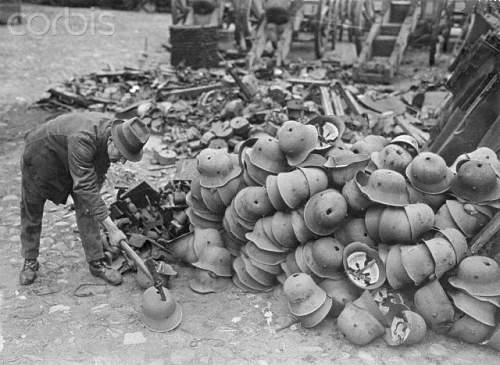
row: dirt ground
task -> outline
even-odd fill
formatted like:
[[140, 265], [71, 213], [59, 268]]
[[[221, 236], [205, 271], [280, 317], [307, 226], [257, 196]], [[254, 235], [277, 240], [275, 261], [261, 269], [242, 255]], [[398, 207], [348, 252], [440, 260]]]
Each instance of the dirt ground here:
[[[290, 321], [280, 288], [270, 293], [256, 295], [243, 293], [234, 287], [220, 294], [199, 295], [191, 291], [187, 285], [193, 270], [187, 267], [176, 267], [180, 275], [172, 281], [172, 289], [183, 310], [183, 321], [178, 329], [169, 333], [154, 333], [147, 330], [140, 322], [140, 302], [142, 292], [132, 275], [126, 275], [123, 285], [116, 287], [103, 285], [89, 274], [76, 230], [75, 217], [68, 207], [47, 204], [42, 236], [39, 279], [30, 287], [21, 287], [18, 283], [18, 273], [23, 261], [19, 254], [19, 194], [20, 176], [18, 163], [22, 148], [22, 136], [26, 130], [50, 117], [50, 113], [27, 107], [29, 103], [37, 99], [52, 82], [61, 81], [74, 74], [97, 71], [108, 64], [118, 66], [136, 64], [147, 36], [149, 50], [157, 50], [167, 38], [169, 15], [111, 11], [117, 32], [108, 38], [90, 35], [76, 37], [61, 29], [54, 35], [14, 37], [5, 27], [0, 28], [0, 129], [0, 316], [0, 364], [280, 364], [385, 364], [389, 365], [420, 364], [498, 364], [499, 354], [483, 347], [467, 345], [430, 332], [424, 342], [412, 347], [390, 348], [381, 339], [361, 349], [343, 340], [331, 317], [314, 330], [306, 330], [296, 326], [274, 331]], [[112, 169], [111, 181], [133, 171], [156, 187], [169, 173], [148, 171], [149, 157], [147, 153], [142, 163]], [[42, 13], [50, 17], [62, 9], [26, 5], [27, 14]], [[94, 9], [78, 9], [80, 13], [90, 16]], [[273, 314], [270, 324], [263, 315], [269, 311]], [[88, 284], [76, 291], [81, 284]]]

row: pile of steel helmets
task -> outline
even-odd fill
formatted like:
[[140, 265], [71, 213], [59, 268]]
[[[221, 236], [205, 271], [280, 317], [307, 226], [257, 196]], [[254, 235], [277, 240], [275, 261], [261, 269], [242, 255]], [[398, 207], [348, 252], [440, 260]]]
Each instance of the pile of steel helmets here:
[[[439, 155], [421, 151], [414, 138], [404, 135], [389, 141], [379, 136], [368, 136], [350, 146], [338, 140], [326, 148], [314, 126], [289, 121], [282, 124], [275, 136], [265, 135], [246, 141], [236, 149], [238, 155], [210, 149], [202, 151], [198, 159], [199, 176], [193, 180], [188, 200], [191, 222], [196, 229], [220, 229], [223, 244], [207, 245], [213, 250], [222, 250], [225, 272], [213, 270], [218, 264], [200, 267], [218, 277], [230, 277], [236, 286], [247, 292], [265, 292], [281, 283], [292, 315], [306, 328], [314, 327], [329, 316], [336, 318], [339, 329], [350, 342], [362, 345], [382, 336], [389, 345], [413, 344], [422, 340], [428, 328], [474, 343], [490, 339], [491, 347], [500, 347], [500, 330], [492, 319], [500, 302], [500, 293], [470, 292], [462, 285], [468, 274], [463, 274], [462, 263], [480, 256], [470, 256], [468, 241], [486, 225], [494, 214], [500, 195], [499, 177], [500, 163], [492, 151], [482, 148], [460, 157], [450, 168]], [[201, 261], [211, 261], [216, 253], [201, 255], [189, 250]], [[487, 288], [490, 279], [478, 274]]]

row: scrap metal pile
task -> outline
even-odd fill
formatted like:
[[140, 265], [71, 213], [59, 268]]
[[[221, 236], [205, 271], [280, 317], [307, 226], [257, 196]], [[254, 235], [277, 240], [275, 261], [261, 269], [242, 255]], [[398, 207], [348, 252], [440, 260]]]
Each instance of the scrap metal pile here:
[[500, 351], [500, 327], [496, 316], [500, 302], [500, 264], [493, 258], [499, 247], [476, 254], [471, 253], [468, 242], [488, 222], [500, 204], [500, 163], [493, 151], [483, 147], [461, 157], [450, 168], [438, 154], [420, 151], [415, 139], [405, 134], [390, 140], [372, 134], [353, 144], [344, 144], [339, 136], [327, 144], [321, 142], [317, 126], [287, 120], [274, 134], [262, 134], [237, 146], [234, 153], [208, 148], [201, 151], [197, 158], [198, 176], [194, 178], [186, 198], [188, 206], [187, 214], [195, 232], [171, 244], [176, 257], [196, 267], [196, 275], [190, 283], [192, 289], [199, 293], [220, 292], [232, 283], [244, 291], [253, 293], [268, 291], [281, 284], [291, 314], [306, 328], [315, 327], [328, 316], [336, 317], [338, 328], [350, 342], [364, 346], [380, 336], [391, 346], [412, 344], [422, 341], [428, 328], [470, 343], [482, 343]]

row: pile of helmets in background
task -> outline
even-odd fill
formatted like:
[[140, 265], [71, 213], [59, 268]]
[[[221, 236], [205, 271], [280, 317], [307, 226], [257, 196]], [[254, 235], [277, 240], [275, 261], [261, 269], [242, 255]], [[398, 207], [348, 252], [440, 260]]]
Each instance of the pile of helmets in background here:
[[192, 182], [187, 213], [195, 231], [178, 250], [180, 259], [198, 268], [190, 287], [197, 292], [217, 292], [227, 287], [229, 281], [246, 292], [266, 292], [281, 284], [291, 314], [306, 328], [314, 327], [328, 316], [336, 317], [339, 331], [351, 342], [362, 346], [382, 336], [389, 345], [413, 344], [423, 340], [427, 327], [470, 343], [485, 343], [500, 351], [500, 327], [496, 316], [500, 301], [500, 266], [494, 258], [497, 253], [490, 250], [483, 256], [471, 255], [468, 241], [486, 225], [500, 206], [500, 163], [493, 151], [483, 147], [461, 156], [450, 166], [437, 154], [420, 151], [415, 139], [404, 134], [389, 141], [379, 136], [368, 136], [350, 146], [342, 143], [340, 134], [334, 143], [324, 144], [315, 126], [289, 121], [282, 124], [275, 136], [264, 135], [245, 141], [231, 154], [224, 150], [206, 149], [199, 154], [197, 164], [199, 174]]

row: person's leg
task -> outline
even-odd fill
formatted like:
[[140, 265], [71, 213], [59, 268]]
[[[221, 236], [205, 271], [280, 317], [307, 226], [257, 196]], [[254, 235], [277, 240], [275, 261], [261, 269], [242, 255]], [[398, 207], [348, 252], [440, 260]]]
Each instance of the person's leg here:
[[20, 283], [23, 285], [29, 285], [35, 280], [37, 271], [39, 266], [37, 260], [39, 255], [40, 239], [42, 227], [42, 222], [45, 199], [32, 188], [30, 188], [26, 176], [23, 175], [22, 182], [21, 201], [20, 205], [21, 227], [20, 237], [21, 241], [21, 254], [25, 260], [23, 267], [20, 274]]
[[293, 28], [293, 24], [291, 20], [285, 24], [281, 26], [279, 39], [278, 43], [277, 66], [280, 68], [288, 56], [290, 50], [292, 38]]
[[75, 212], [78, 229], [82, 244], [91, 274], [95, 276], [100, 277], [105, 280], [114, 285], [120, 284], [122, 280], [120, 273], [104, 264], [103, 239], [101, 235], [99, 223], [97, 221], [93, 216], [89, 215], [81, 205], [76, 195], [72, 194], [75, 205]]

